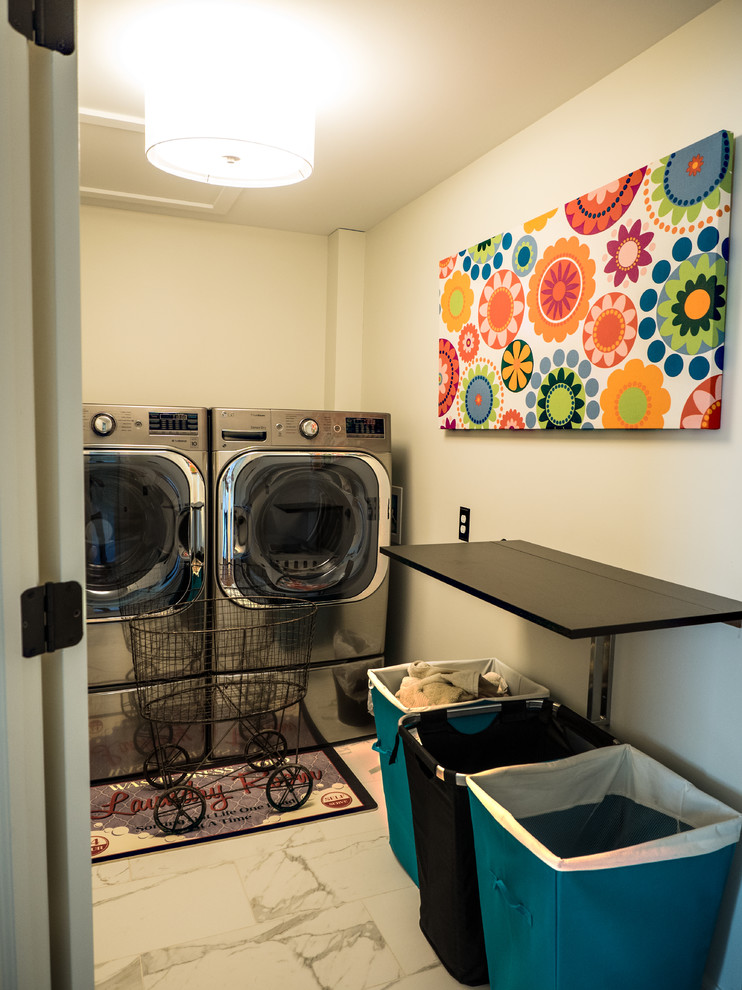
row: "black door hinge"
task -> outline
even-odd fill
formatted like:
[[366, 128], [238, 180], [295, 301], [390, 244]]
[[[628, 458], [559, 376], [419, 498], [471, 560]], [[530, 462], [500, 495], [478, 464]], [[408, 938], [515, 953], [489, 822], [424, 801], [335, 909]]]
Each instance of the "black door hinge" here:
[[48, 582], [44, 585], [28, 589], [21, 594], [22, 650], [24, 657], [31, 657], [76, 645], [82, 639], [83, 629], [82, 589], [79, 583], [72, 581], [58, 583]]
[[75, 0], [8, 0], [8, 21], [12, 27], [38, 46], [47, 48], [65, 55], [73, 54], [75, 46]]

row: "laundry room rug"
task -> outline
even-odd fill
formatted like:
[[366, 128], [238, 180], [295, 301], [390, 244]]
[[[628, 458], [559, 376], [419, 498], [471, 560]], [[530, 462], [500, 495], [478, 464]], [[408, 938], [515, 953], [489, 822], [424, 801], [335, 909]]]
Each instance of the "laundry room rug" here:
[[294, 810], [279, 813], [266, 801], [265, 786], [270, 771], [255, 771], [243, 766], [209, 768], [195, 772], [190, 783], [200, 790], [206, 800], [206, 814], [199, 826], [192, 831], [177, 835], [163, 833], [155, 821], [153, 811], [160, 792], [143, 779], [91, 786], [91, 854], [93, 861], [98, 862], [258, 831], [375, 809], [377, 805], [360, 782], [333, 749], [327, 747], [300, 753], [296, 762], [306, 769], [312, 777], [313, 785], [309, 798], [303, 806]]

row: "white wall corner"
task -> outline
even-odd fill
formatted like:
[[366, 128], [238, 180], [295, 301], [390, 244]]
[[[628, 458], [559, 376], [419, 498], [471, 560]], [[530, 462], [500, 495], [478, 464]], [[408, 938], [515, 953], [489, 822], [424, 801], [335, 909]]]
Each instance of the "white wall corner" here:
[[361, 396], [363, 355], [363, 321], [365, 246], [366, 234], [360, 231], [337, 229], [328, 237], [327, 312], [325, 374], [325, 406], [330, 409], [361, 409]]

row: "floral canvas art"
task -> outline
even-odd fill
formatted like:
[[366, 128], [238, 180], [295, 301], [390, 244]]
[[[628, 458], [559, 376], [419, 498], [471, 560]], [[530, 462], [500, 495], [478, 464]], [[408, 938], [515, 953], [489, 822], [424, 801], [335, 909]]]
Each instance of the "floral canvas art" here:
[[734, 135], [722, 130], [521, 225], [458, 252], [440, 261], [439, 420], [442, 429], [719, 429], [721, 412]]

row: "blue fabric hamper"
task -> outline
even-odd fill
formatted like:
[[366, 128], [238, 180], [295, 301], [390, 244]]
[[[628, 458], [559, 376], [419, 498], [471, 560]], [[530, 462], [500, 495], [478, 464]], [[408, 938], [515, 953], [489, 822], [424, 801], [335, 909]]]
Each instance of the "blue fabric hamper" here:
[[[408, 670], [409, 664], [403, 664], [369, 670], [370, 706], [374, 716], [377, 740], [374, 747], [379, 755], [391, 848], [399, 862], [415, 883], [419, 883], [410, 797], [405, 761], [398, 743], [398, 721], [405, 713], [428, 710], [432, 708], [406, 708], [395, 696]], [[508, 684], [510, 693], [501, 700], [548, 697], [549, 692], [547, 688], [529, 679], [496, 658], [449, 661], [430, 661], [431, 666], [446, 671], [474, 670], [483, 675], [490, 672], [501, 674]], [[456, 708], [479, 705], [479, 700], [456, 705]]]
[[492, 986], [511, 990], [625, 990], [699, 990], [729, 867], [740, 832], [742, 816], [629, 745], [617, 745], [546, 763], [487, 771], [467, 777], [489, 978]]

